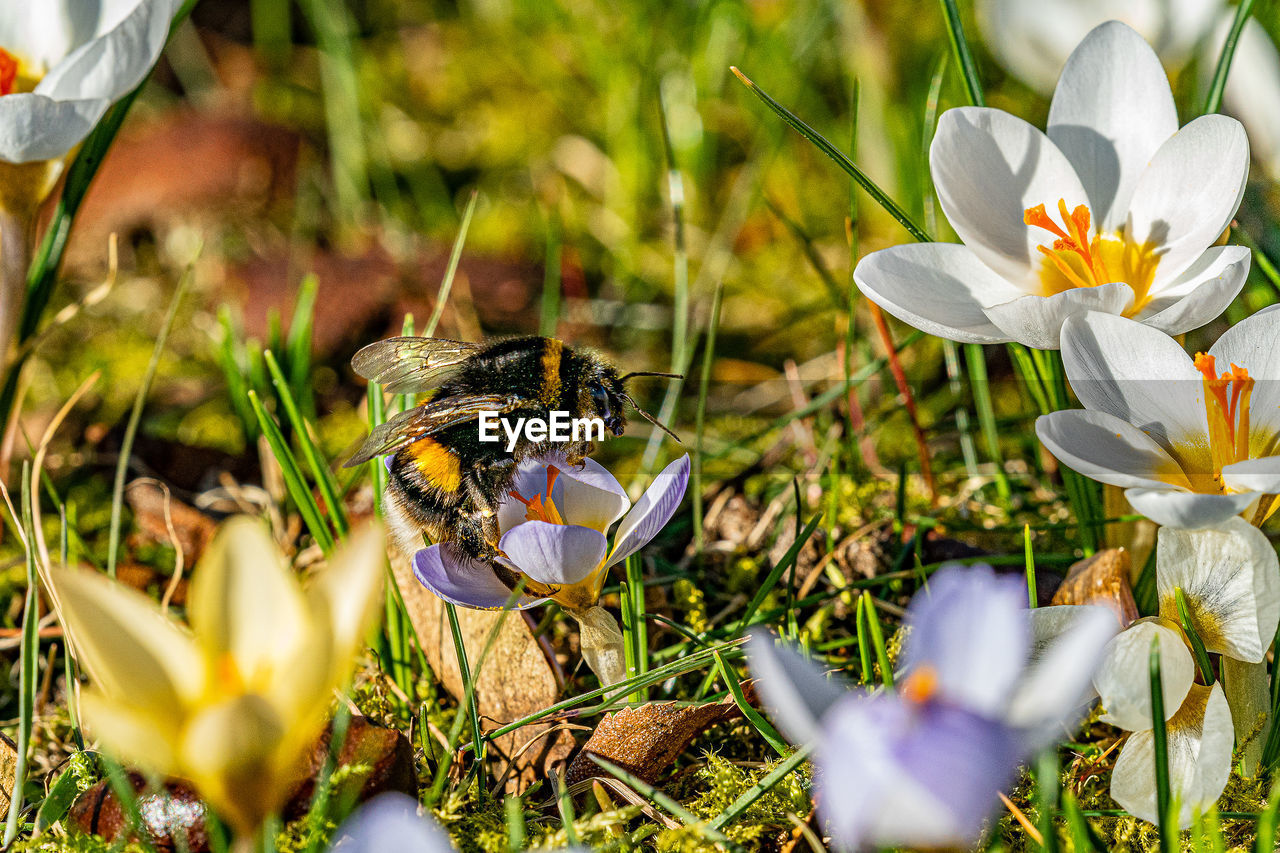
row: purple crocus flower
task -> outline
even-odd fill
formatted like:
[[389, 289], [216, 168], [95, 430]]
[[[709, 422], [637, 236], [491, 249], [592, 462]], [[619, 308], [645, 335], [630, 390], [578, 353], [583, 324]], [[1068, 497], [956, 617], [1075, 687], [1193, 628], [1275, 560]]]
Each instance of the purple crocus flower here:
[[[688, 454], [674, 461], [658, 474], [634, 507], [617, 479], [598, 463], [586, 458], [580, 466], [570, 465], [562, 455], [550, 454], [519, 466], [509, 497], [498, 508], [503, 567], [526, 578], [524, 595], [512, 605], [521, 610], [551, 598], [572, 612], [583, 612], [596, 604], [610, 567], [622, 561], [648, 543], [672, 517], [684, 496], [691, 466]], [[509, 602], [513, 590], [490, 565], [465, 558], [453, 547], [434, 545], [416, 552], [413, 563], [418, 581], [440, 597], [461, 606], [482, 609], [502, 608]], [[610, 548], [607, 536], [610, 526], [622, 519]]]
[[1104, 647], [1119, 627], [1113, 613], [1099, 606], [1066, 606], [1028, 610], [1026, 586], [1017, 576], [998, 576], [989, 566], [955, 567], [941, 569], [912, 601], [905, 621], [908, 628], [896, 690], [870, 692], [830, 681], [814, 663], [760, 633], [753, 634], [747, 648], [758, 691], [782, 732], [795, 743], [813, 743], [819, 807], [837, 844], [844, 849], [883, 846], [938, 847], [973, 844], [1023, 759], [1066, 733], [1078, 720], [1091, 695], [1089, 682]]
[[419, 815], [419, 803], [407, 795], [392, 792], [379, 795], [357, 809], [335, 833], [329, 853], [383, 853], [388, 850], [403, 853], [452, 853], [453, 847], [448, 836], [431, 817]]

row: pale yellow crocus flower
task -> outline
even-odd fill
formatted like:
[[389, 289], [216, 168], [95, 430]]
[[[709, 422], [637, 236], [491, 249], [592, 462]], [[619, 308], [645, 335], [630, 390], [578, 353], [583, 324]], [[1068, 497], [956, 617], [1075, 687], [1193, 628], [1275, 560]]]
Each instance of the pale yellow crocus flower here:
[[92, 685], [81, 694], [81, 712], [88, 731], [110, 755], [149, 771], [188, 780], [245, 844], [253, 837], [266, 817], [278, 811], [297, 782], [306, 756], [324, 725], [334, 690], [349, 678], [357, 655], [380, 603], [384, 565], [382, 525], [373, 523], [355, 532], [304, 590], [263, 524], [243, 516], [225, 523], [196, 569], [190, 594], [189, 629], [170, 618], [148, 597], [98, 573], [60, 568], [51, 572], [61, 617]]

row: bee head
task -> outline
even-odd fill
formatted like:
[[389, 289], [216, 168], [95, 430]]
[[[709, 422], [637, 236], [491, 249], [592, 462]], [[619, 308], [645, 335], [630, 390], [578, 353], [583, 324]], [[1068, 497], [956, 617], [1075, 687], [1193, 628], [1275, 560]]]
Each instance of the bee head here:
[[626, 427], [625, 406], [628, 399], [625, 392], [625, 384], [612, 367], [607, 365], [600, 365], [586, 384], [590, 397], [590, 405], [593, 414], [602, 420], [606, 428], [615, 436], [622, 436]]

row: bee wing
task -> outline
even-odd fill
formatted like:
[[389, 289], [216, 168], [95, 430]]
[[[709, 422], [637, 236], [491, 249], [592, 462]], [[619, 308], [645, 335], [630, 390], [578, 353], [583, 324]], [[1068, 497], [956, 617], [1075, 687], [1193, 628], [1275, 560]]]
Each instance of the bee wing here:
[[438, 384], [448, 371], [481, 349], [479, 344], [445, 339], [401, 336], [379, 341], [362, 348], [352, 359], [352, 365], [357, 374], [369, 380], [380, 383], [385, 390], [394, 393], [415, 393], [428, 390]]
[[476, 419], [482, 411], [493, 411], [502, 414], [520, 408], [521, 398], [504, 395], [471, 395], [430, 401], [418, 407], [399, 414], [374, 428], [355, 455], [345, 463], [343, 467], [354, 467], [375, 457], [393, 452], [408, 444], [447, 428]]

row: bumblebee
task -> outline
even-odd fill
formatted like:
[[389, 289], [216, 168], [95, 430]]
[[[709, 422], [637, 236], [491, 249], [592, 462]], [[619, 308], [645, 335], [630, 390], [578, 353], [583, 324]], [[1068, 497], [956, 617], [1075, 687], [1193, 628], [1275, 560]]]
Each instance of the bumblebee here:
[[677, 439], [676, 435], [637, 406], [627, 392], [627, 380], [639, 376], [679, 377], [673, 374], [638, 372], [622, 375], [601, 356], [588, 350], [573, 348], [556, 339], [528, 336], [481, 344], [434, 338], [397, 337], [369, 344], [351, 360], [356, 373], [393, 393], [420, 393], [436, 389], [430, 400], [377, 426], [345, 467], [358, 465], [378, 456], [390, 454], [384, 507], [390, 528], [400, 549], [409, 555], [422, 547], [424, 531], [435, 542], [450, 542], [470, 558], [492, 562], [499, 556], [497, 507], [511, 489], [518, 463], [556, 448], [576, 465], [594, 449], [590, 439], [551, 443], [514, 435], [511, 441], [481, 440], [481, 416], [493, 413], [509, 423], [523, 418], [549, 420], [554, 412], [567, 412], [574, 418], [599, 418], [607, 431], [618, 437], [626, 431], [626, 406]]

